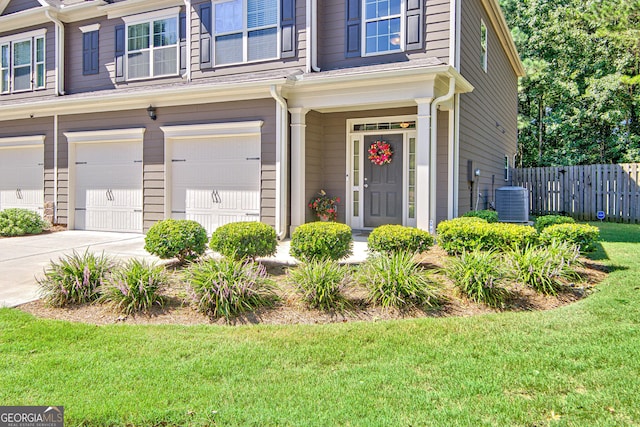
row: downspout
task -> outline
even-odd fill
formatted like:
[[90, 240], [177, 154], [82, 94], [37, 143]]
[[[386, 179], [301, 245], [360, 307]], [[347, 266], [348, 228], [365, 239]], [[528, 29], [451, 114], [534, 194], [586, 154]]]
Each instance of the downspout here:
[[53, 125], [54, 133], [53, 137], [54, 147], [54, 163], [53, 167], [54, 171], [53, 184], [54, 188], [53, 203], [53, 223], [56, 224], [57, 222], [58, 193], [58, 140], [59, 118], [58, 114], [54, 114], [53, 118], [54, 122]]
[[305, 27], [305, 46], [306, 50], [305, 73], [311, 73], [312, 69], [312, 40], [311, 31], [312, 23], [311, 25], [312, 15], [312, 10], [311, 12], [312, 4], [312, 0], [306, 0], [306, 4]]
[[64, 46], [64, 34], [65, 36], [64, 25], [57, 19], [52, 16], [49, 10], [45, 10], [45, 16], [56, 25], [55, 63], [56, 94], [59, 96], [65, 95], [64, 80], [64, 55], [65, 51]]
[[276, 188], [275, 229], [277, 237], [280, 241], [285, 238], [287, 233], [286, 225], [287, 188], [288, 166], [288, 157], [287, 153], [288, 137], [287, 121], [288, 111], [288, 106], [286, 101], [278, 91], [276, 85], [270, 85], [270, 94], [280, 107], [277, 111], [276, 120], [276, 136], [277, 140], [276, 147]]
[[318, 43], [317, 38], [317, 30], [318, 26], [317, 21], [317, 0], [311, 0], [312, 5], [311, 10], [312, 17], [311, 26], [311, 36], [312, 40], [311, 55], [311, 67], [312, 71], [316, 72], [320, 72], [321, 70], [317, 65], [317, 47]]
[[191, 0], [184, 0], [185, 5], [186, 9], [185, 13], [186, 19], [185, 27], [186, 37], [186, 56], [187, 54], [186, 63], [186, 76], [187, 82], [191, 82], [191, 73], [192, 69], [191, 62], [191, 51], [192, 35], [192, 31], [191, 24], [192, 26], [191, 5]]
[[430, 175], [429, 202], [429, 232], [433, 234], [435, 229], [436, 209], [437, 195], [435, 190], [437, 186], [437, 116], [439, 104], [450, 100], [455, 93], [456, 82], [454, 77], [450, 77], [449, 84], [449, 91], [444, 95], [435, 99], [431, 105], [431, 120], [430, 153], [430, 164], [429, 171]]

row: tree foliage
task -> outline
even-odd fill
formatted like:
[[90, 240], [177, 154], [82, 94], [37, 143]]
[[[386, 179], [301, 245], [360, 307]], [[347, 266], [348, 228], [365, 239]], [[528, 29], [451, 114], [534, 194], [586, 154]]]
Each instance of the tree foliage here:
[[537, 166], [632, 162], [640, 162], [640, 0], [500, 0], [527, 73], [520, 81], [519, 100], [519, 166]]

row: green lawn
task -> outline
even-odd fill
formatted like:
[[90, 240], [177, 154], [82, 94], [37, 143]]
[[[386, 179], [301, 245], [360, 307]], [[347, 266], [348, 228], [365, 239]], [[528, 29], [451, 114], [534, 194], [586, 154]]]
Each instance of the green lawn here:
[[595, 294], [576, 304], [549, 312], [496, 314], [467, 318], [450, 318], [308, 326], [191, 327], [169, 326], [95, 326], [37, 319], [16, 310], [0, 309], [0, 405], [65, 405], [66, 426], [232, 425], [253, 426], [566, 426], [640, 426], [640, 226], [602, 224], [602, 248], [594, 255], [615, 269]]

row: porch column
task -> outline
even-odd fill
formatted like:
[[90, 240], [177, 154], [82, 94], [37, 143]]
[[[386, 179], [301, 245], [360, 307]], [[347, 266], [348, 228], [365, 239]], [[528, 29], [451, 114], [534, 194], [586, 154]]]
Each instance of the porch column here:
[[417, 107], [417, 119], [416, 128], [417, 132], [416, 151], [416, 220], [418, 228], [434, 233], [435, 218], [431, 217], [430, 195], [431, 189], [430, 169], [431, 143], [430, 129], [431, 123], [431, 103], [434, 98], [420, 98], [415, 100]]
[[288, 109], [291, 115], [291, 198], [291, 220], [290, 233], [294, 232], [295, 228], [305, 223], [306, 204], [307, 206], [305, 185], [306, 177], [305, 171], [306, 151], [306, 115], [309, 109], [296, 107]]

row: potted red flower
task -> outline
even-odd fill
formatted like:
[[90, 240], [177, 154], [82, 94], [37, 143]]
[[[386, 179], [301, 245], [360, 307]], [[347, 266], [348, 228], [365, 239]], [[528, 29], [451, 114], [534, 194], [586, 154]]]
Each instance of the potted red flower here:
[[310, 201], [308, 205], [314, 212], [314, 213], [321, 221], [337, 221], [337, 204], [341, 202], [339, 197], [330, 197], [324, 190], [320, 190]]

